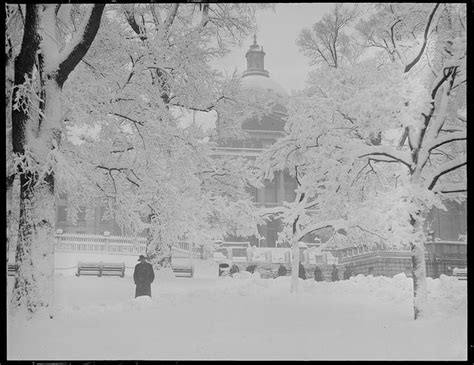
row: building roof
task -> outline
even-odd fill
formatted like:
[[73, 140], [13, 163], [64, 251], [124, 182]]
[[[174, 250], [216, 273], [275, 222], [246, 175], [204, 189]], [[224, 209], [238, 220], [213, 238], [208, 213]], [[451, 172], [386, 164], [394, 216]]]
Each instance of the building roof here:
[[285, 97], [289, 95], [282, 86], [270, 78], [269, 73], [264, 66], [264, 62], [265, 52], [263, 51], [263, 47], [258, 45], [256, 39], [256, 35], [254, 35], [254, 42], [250, 47], [246, 54], [247, 62], [247, 70], [243, 72], [242, 79], [242, 86], [245, 88], [257, 88], [274, 92], [279, 95]]
[[243, 76], [242, 81], [242, 87], [247, 88], [253, 89], [257, 88], [265, 90], [274, 92], [281, 96], [288, 96], [288, 94], [284, 88], [281, 85], [270, 78], [262, 75], [256, 74], [248, 74]]

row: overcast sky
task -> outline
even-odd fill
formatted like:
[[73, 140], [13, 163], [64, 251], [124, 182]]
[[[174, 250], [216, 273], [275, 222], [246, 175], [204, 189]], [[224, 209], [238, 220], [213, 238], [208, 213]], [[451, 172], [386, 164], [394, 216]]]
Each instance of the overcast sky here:
[[[307, 73], [310, 69], [308, 58], [302, 55], [295, 43], [297, 37], [304, 27], [309, 27], [321, 19], [335, 3], [277, 3], [274, 10], [263, 10], [257, 12], [257, 23], [259, 29], [257, 33], [257, 43], [263, 47], [265, 52], [265, 69], [270, 72], [270, 78], [279, 83], [289, 92], [303, 88]], [[233, 51], [221, 61], [218, 67], [231, 73], [236, 68], [240, 73], [246, 69], [245, 53], [253, 42], [253, 35], [244, 41], [242, 47]]]

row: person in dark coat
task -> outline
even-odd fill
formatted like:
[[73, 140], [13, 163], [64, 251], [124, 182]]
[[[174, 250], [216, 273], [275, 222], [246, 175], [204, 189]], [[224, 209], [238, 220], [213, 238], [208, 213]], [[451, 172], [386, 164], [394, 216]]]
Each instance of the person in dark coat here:
[[302, 263], [299, 263], [299, 271], [298, 275], [300, 279], [306, 280], [306, 274], [304, 266], [303, 267]]
[[314, 280], [317, 281], [323, 281], [322, 274], [322, 273], [319, 267], [317, 266], [316, 265], [314, 272]]
[[136, 287], [135, 298], [141, 296], [147, 296], [151, 297], [151, 284], [154, 280], [155, 277], [152, 265], [146, 261], [145, 255], [140, 255], [138, 261], [141, 261], [135, 267], [133, 276]]
[[220, 264], [219, 265], [219, 276], [224, 276], [228, 275], [230, 270], [229, 266], [230, 265], [226, 263], [222, 263]]
[[249, 265], [248, 267], [247, 265], [246, 271], [249, 272], [253, 274], [257, 266], [258, 265]]
[[240, 271], [239, 267], [235, 264], [233, 264], [230, 269], [230, 275], [232, 276], [234, 274], [239, 272]]
[[350, 266], [347, 266], [343, 274], [343, 276], [344, 280], [348, 280], [353, 275], [352, 270]]
[[339, 281], [339, 279], [338, 270], [335, 264], [333, 264], [333, 269], [331, 275], [331, 280], [334, 281]]
[[281, 264], [279, 267], [278, 272], [278, 276], [286, 276], [287, 274], [287, 270], [285, 266]]

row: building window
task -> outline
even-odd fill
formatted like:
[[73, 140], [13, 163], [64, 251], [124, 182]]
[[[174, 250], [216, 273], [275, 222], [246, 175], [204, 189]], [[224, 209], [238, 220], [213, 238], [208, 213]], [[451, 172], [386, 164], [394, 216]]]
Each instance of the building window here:
[[276, 203], [277, 201], [277, 191], [276, 178], [274, 177], [273, 181], [266, 180], [265, 185], [265, 203]]
[[250, 196], [253, 202], [258, 202], [258, 189], [254, 187], [250, 186], [247, 186], [245, 189], [246, 193]]
[[266, 243], [266, 247], [276, 247], [276, 243], [278, 236], [279, 226], [279, 222], [275, 221], [271, 221], [267, 223], [267, 232]]
[[297, 187], [296, 179], [295, 178], [290, 176], [286, 171], [284, 174], [284, 185], [285, 197], [285, 201], [291, 202], [294, 201], [295, 197], [296, 197], [296, 193], [295, 191]]
[[78, 212], [77, 217], [77, 221], [80, 222], [85, 222], [86, 214], [86, 207], [84, 206], [80, 206]]
[[58, 222], [66, 222], [67, 220], [67, 213], [66, 206], [58, 206], [57, 208], [57, 212]]

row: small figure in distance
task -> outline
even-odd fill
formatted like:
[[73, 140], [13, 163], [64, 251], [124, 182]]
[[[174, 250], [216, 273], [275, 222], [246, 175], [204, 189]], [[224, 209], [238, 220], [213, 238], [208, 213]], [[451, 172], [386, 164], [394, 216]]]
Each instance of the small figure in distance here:
[[335, 264], [333, 264], [333, 269], [331, 275], [331, 280], [334, 281], [339, 281], [339, 279], [338, 270]]
[[247, 265], [246, 271], [251, 273], [252, 274], [254, 273], [256, 268], [257, 268], [257, 265], [253, 264], [248, 266]]
[[319, 267], [317, 266], [316, 265], [314, 272], [314, 280], [317, 281], [323, 281], [322, 274], [322, 273]]
[[154, 280], [155, 277], [152, 265], [146, 261], [145, 255], [140, 255], [138, 261], [141, 261], [135, 267], [133, 276], [135, 285], [136, 285], [135, 298], [141, 296], [147, 296], [151, 297], [151, 284]]
[[344, 280], [348, 280], [352, 275], [352, 272], [350, 266], [346, 266], [346, 267], [343, 273], [343, 278]]
[[227, 263], [222, 263], [220, 264], [219, 265], [219, 276], [228, 276], [230, 271], [229, 264]]
[[301, 262], [299, 264], [299, 271], [298, 275], [300, 279], [306, 280], [306, 274], [305, 269]]
[[278, 269], [278, 277], [282, 276], [286, 276], [287, 274], [287, 270], [285, 266], [281, 264], [280, 265]]
[[239, 267], [235, 264], [233, 264], [230, 269], [230, 275], [233, 276], [233, 274], [238, 273], [240, 271]]

